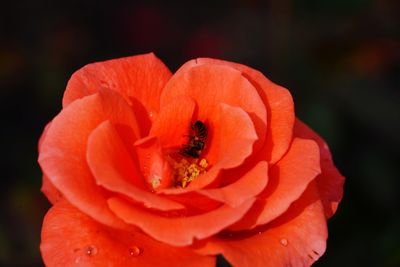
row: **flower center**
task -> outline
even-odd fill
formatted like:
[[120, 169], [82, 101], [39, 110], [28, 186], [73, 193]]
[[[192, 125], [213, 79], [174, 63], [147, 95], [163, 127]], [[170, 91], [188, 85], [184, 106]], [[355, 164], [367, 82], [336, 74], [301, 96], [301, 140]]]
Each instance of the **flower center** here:
[[138, 145], [138, 151], [143, 154], [140, 158], [145, 159], [141, 165], [143, 174], [146, 179], [149, 186], [152, 191], [156, 191], [163, 188], [172, 187], [178, 187], [185, 188], [195, 179], [206, 172], [209, 166], [209, 162], [204, 158], [200, 157], [205, 147], [208, 133], [206, 125], [202, 121], [197, 121], [190, 125], [190, 130], [187, 136], [187, 141], [178, 148], [170, 148], [165, 150], [161, 147], [156, 138], [151, 138]]
[[191, 182], [197, 177], [202, 174], [206, 173], [206, 168], [208, 167], [208, 163], [206, 159], [196, 159], [190, 162], [184, 158], [177, 161], [171, 158], [171, 164], [173, 167], [173, 179], [175, 187], [180, 187], [184, 188], [188, 186], [190, 182]]

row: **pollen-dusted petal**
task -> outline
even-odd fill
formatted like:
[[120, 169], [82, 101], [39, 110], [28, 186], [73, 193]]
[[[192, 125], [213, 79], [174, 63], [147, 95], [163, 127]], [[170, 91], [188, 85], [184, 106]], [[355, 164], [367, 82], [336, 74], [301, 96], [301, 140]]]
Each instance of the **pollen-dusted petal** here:
[[158, 136], [160, 142], [163, 147], [173, 147], [179, 146], [186, 142], [187, 138], [185, 135], [187, 135], [190, 128], [191, 123], [193, 114], [196, 106], [195, 102], [189, 97], [183, 96], [179, 96], [174, 99], [167, 105], [162, 107], [157, 117], [153, 123], [150, 132], [149, 136]]
[[75, 100], [97, 92], [101, 88], [108, 88], [119, 92], [128, 102], [132, 107], [138, 119], [141, 129], [141, 135], [143, 136], [147, 134], [151, 124], [151, 116], [155, 116], [159, 109], [159, 104], [161, 92], [165, 85], [172, 75], [170, 71], [152, 52], [148, 54], [138, 55], [89, 64], [80, 69], [73, 74], [67, 85], [63, 100], [63, 107], [65, 107]]
[[311, 139], [316, 141], [319, 146], [320, 150], [321, 169], [321, 173], [316, 179], [322, 202], [324, 206], [325, 214], [328, 219], [335, 214], [339, 203], [341, 201], [343, 194], [343, 187], [345, 179], [339, 172], [335, 166], [332, 159], [330, 151], [328, 146], [322, 138], [316, 133], [306, 125], [297, 118], [295, 125], [294, 131], [294, 135], [298, 137]]
[[258, 225], [262, 225], [267, 223], [276, 218], [286, 211], [293, 202], [298, 199], [307, 187], [310, 182], [315, 179], [320, 172], [319, 155], [319, 150], [318, 146], [314, 141], [305, 139], [295, 138], [286, 155], [277, 163], [270, 168], [269, 173], [269, 181], [265, 191], [260, 194], [254, 205], [247, 215], [237, 224], [233, 225], [231, 229], [238, 230], [253, 228]]
[[196, 191], [198, 193], [208, 197], [219, 201], [227, 204], [233, 207], [240, 205], [245, 201], [250, 198], [258, 195], [262, 191], [263, 191], [268, 181], [268, 166], [267, 162], [259, 162], [256, 166], [248, 171], [245, 175], [235, 182], [227, 186], [215, 189], [204, 189]]
[[150, 192], [145, 184], [142, 176], [134, 162], [132, 157], [127, 150], [115, 129], [109, 121], [106, 121], [101, 124], [90, 134], [88, 142], [87, 157], [88, 164], [93, 174], [97, 184], [102, 186], [108, 190], [124, 195], [137, 202], [142, 203], [145, 207], [160, 210], [170, 210], [183, 209], [185, 206], [170, 200], [164, 199], [157, 195]]
[[256, 142], [255, 147], [256, 152], [263, 144], [266, 133], [267, 121], [267, 114], [265, 105], [254, 87], [246, 78], [242, 76], [241, 72], [228, 66], [205, 64], [186, 69], [182, 68], [178, 70], [167, 84], [162, 92], [161, 99], [161, 107], [165, 106], [177, 96], [184, 95], [191, 97], [196, 101], [198, 109], [198, 119], [204, 121], [211, 117], [219, 108], [219, 103], [224, 103], [228, 105], [241, 108], [250, 115], [257, 133], [260, 139]]
[[140, 228], [146, 233], [155, 239], [174, 246], [184, 246], [191, 245], [194, 239], [203, 239], [212, 235], [224, 229], [241, 218], [248, 210], [254, 202], [254, 198], [248, 200], [241, 205], [235, 208], [225, 205], [206, 213], [187, 217], [165, 217], [147, 212], [147, 211], [132, 205], [126, 201], [115, 197], [108, 200], [109, 206], [114, 213], [128, 224], [134, 225]]
[[172, 170], [170, 165], [166, 158], [162, 147], [158, 138], [154, 136], [149, 136], [135, 142], [134, 146], [137, 157], [138, 163], [145, 180], [150, 187], [154, 191], [158, 191], [165, 188], [171, 187], [173, 183], [172, 176]]
[[327, 230], [326, 222], [322, 205], [319, 199], [318, 192], [314, 182], [311, 182], [307, 189], [299, 199], [290, 208], [286, 213], [270, 224], [250, 234], [237, 235], [233, 234], [229, 237], [221, 239], [213, 239], [204, 247], [198, 251], [205, 254], [217, 254], [221, 253], [233, 266], [248, 267], [281, 266], [310, 266], [324, 253], [326, 248]]
[[42, 230], [40, 249], [45, 265], [49, 267], [69, 266], [96, 267], [106, 266], [121, 267], [131, 266], [152, 267], [176, 267], [180, 266], [197, 267], [215, 267], [215, 257], [200, 255], [187, 248], [179, 248], [170, 246], [157, 241], [134, 229], [117, 230], [105, 226], [97, 222], [74, 207], [66, 202], [62, 202], [57, 204], [50, 209], [45, 217]]
[[133, 113], [128, 104], [117, 93], [110, 90], [104, 89], [98, 93], [75, 101], [67, 107], [62, 110], [53, 120], [40, 147], [39, 162], [44, 174], [69, 202], [102, 223], [110, 225], [120, 225], [123, 223], [110, 212], [106, 203], [106, 192], [96, 184], [87, 164], [86, 159], [87, 140], [92, 130], [105, 120], [109, 120], [115, 124], [131, 127], [134, 133], [137, 128], [136, 121]]
[[180, 68], [180, 72], [184, 72], [191, 68], [201, 65], [218, 65], [229, 66], [241, 72], [244, 77], [247, 78], [257, 91], [266, 107], [268, 116], [267, 123], [266, 141], [264, 146], [264, 150], [262, 153], [266, 155], [263, 160], [266, 160], [271, 163], [275, 163], [282, 157], [289, 147], [292, 139], [293, 124], [295, 119], [294, 110], [294, 105], [292, 97], [288, 90], [272, 82], [268, 79], [260, 72], [254, 69], [244, 65], [236, 63], [220, 60], [208, 58], [199, 58], [186, 63]]

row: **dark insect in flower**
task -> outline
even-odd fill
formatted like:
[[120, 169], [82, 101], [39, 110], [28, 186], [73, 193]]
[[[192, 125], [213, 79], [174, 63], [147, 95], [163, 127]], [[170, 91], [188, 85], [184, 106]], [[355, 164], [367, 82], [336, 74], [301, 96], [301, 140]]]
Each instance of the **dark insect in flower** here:
[[193, 124], [191, 126], [191, 134], [187, 136], [189, 139], [187, 144], [183, 145], [180, 151], [180, 154], [187, 157], [199, 158], [201, 153], [205, 146], [205, 142], [207, 137], [207, 128], [203, 122], [198, 120]]

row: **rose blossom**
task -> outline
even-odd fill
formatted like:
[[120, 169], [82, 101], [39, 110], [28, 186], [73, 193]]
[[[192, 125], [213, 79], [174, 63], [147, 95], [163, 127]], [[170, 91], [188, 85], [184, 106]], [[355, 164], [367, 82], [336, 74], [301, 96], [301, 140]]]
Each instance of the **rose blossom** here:
[[334, 166], [326, 143], [314, 132], [295, 117], [292, 97], [288, 90], [271, 82], [258, 71], [244, 65], [213, 59], [201, 58], [187, 62], [174, 74], [152, 53], [89, 64], [73, 74], [64, 93], [62, 110], [46, 127], [39, 143], [39, 162], [43, 172], [43, 191], [53, 205], [44, 219], [40, 249], [46, 266], [215, 266], [215, 255], [221, 254], [234, 266], [309, 266], [325, 252], [327, 235], [327, 220], [334, 214], [341, 199], [344, 179]]

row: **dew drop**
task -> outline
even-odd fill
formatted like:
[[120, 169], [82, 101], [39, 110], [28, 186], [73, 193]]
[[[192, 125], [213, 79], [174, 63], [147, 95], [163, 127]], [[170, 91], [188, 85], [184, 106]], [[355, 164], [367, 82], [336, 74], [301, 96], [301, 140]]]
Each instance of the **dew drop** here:
[[90, 245], [92, 246], [88, 246], [86, 249], [86, 255], [91, 256], [93, 256], [97, 254], [98, 252], [98, 250], [96, 246]]
[[154, 121], [157, 114], [155, 111], [150, 111], [149, 113], [149, 117], [151, 121]]
[[288, 240], [286, 239], [281, 239], [280, 241], [281, 245], [286, 246], [288, 245]]
[[141, 248], [137, 246], [133, 246], [129, 248], [129, 254], [130, 256], [135, 257], [139, 256], [143, 252]]
[[75, 263], [77, 264], [81, 261], [81, 257], [79, 256], [75, 258]]

